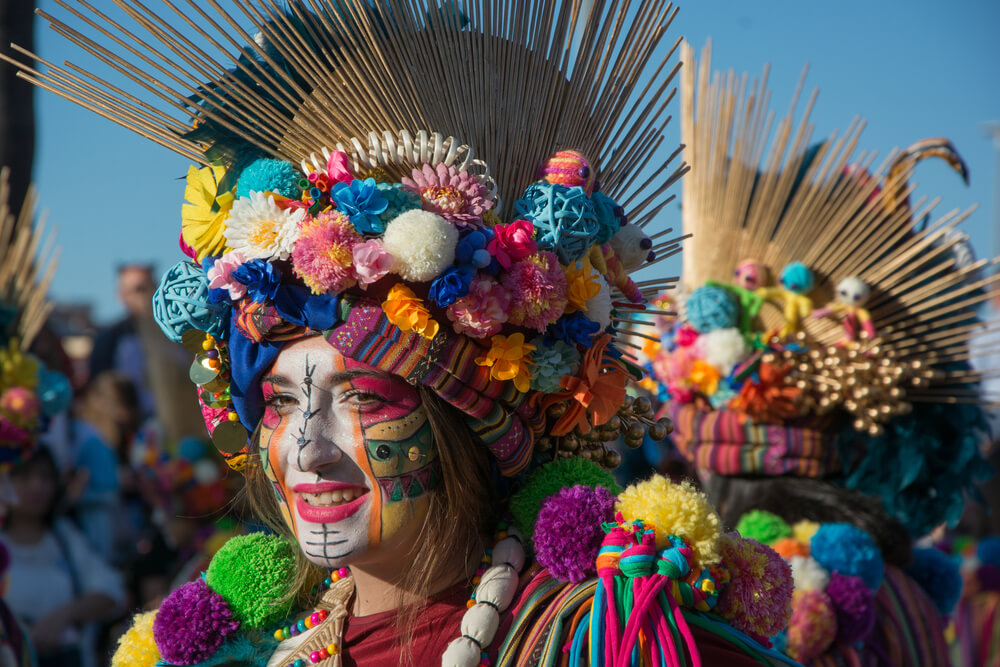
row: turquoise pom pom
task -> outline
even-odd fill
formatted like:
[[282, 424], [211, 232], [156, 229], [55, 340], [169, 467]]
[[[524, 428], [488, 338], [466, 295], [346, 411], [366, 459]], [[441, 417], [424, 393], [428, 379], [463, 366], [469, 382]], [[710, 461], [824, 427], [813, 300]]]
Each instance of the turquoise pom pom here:
[[72, 387], [67, 377], [61, 373], [43, 368], [39, 375], [39, 381], [37, 392], [41, 405], [42, 413], [48, 417], [52, 417], [69, 409], [72, 403], [73, 393]]
[[915, 548], [913, 552], [913, 560], [904, 570], [917, 582], [932, 601], [940, 614], [944, 616], [950, 615], [961, 596], [963, 581], [957, 560], [934, 548]]
[[798, 294], [805, 294], [812, 290], [814, 284], [813, 273], [801, 262], [794, 262], [784, 267], [781, 273], [780, 280], [782, 285], [787, 289]]
[[208, 280], [202, 267], [192, 262], [180, 262], [165, 273], [153, 297], [153, 317], [167, 338], [174, 342], [180, 342], [185, 331], [192, 329], [203, 331], [214, 336], [219, 336], [223, 333], [229, 309], [228, 304], [211, 302], [208, 297], [209, 293]]
[[884, 577], [884, 564], [881, 551], [867, 532], [846, 523], [831, 523], [821, 525], [809, 543], [813, 559], [828, 571], [861, 578], [867, 587], [873, 591], [878, 589]]
[[735, 296], [729, 291], [721, 287], [708, 285], [698, 288], [691, 293], [686, 302], [687, 318], [690, 325], [702, 334], [721, 329], [736, 327], [740, 316], [739, 304]]
[[591, 198], [600, 228], [594, 242], [600, 245], [606, 244], [624, 225], [626, 221], [622, 207], [615, 201], [600, 191], [592, 193]]
[[292, 199], [299, 199], [302, 193], [297, 183], [302, 176], [298, 169], [289, 162], [268, 158], [260, 158], [251, 163], [241, 172], [237, 185], [236, 194], [237, 198], [250, 196], [251, 191], [263, 192], [268, 191]]
[[535, 227], [537, 244], [540, 249], [554, 252], [565, 266], [587, 254], [602, 230], [593, 203], [580, 186], [569, 187], [555, 184], [539, 183], [528, 187], [523, 196], [514, 205], [515, 218], [526, 219]]

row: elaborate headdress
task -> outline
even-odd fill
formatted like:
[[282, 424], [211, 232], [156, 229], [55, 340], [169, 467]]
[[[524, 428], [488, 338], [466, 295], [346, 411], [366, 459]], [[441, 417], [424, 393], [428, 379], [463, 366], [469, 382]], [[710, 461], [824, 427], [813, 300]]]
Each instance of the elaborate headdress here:
[[52, 309], [46, 295], [56, 266], [51, 240], [42, 246], [44, 224], [36, 226], [34, 218], [37, 199], [34, 189], [30, 188], [20, 209], [13, 209], [9, 198], [9, 170], [5, 168], [0, 171], [0, 471], [7, 469], [27, 454], [35, 444], [46, 419], [68, 408], [72, 393], [67, 377], [57, 372], [48, 370], [40, 360], [27, 351]]
[[965, 166], [949, 142], [938, 138], [920, 142], [871, 171], [875, 155], [854, 153], [863, 124], [855, 121], [846, 134], [812, 145], [808, 114], [796, 125], [791, 110], [773, 133], [766, 79], [749, 85], [746, 76], [711, 74], [708, 48], [699, 66], [686, 44], [681, 58], [688, 64], [682, 79], [682, 134], [692, 168], [683, 183], [683, 229], [695, 237], [685, 248], [683, 317], [672, 325], [651, 362], [668, 391], [678, 445], [697, 466], [723, 474], [824, 476], [883, 499], [887, 509], [919, 536], [943, 520], [957, 520], [966, 486], [984, 470], [977, 450], [982, 404], [1000, 398], [981, 394], [977, 385], [980, 375], [969, 367], [968, 340], [984, 330], [975, 313], [1000, 275], [983, 276], [986, 260], [975, 261], [957, 225], [971, 212], [951, 213], [927, 225], [931, 204], [910, 201], [909, 176], [918, 159], [941, 156], [965, 178]]
[[[465, 9], [420, 2], [289, 3], [283, 10], [268, 2], [236, 2], [233, 16], [214, 2], [167, 3], [162, 16], [143, 5], [118, 4], [149, 35], [145, 38], [89, 5], [67, 10], [125, 50], [117, 53], [43, 12], [56, 29], [148, 92], [148, 101], [97, 75], [50, 65], [44, 73], [19, 62], [23, 76], [201, 164], [189, 171], [181, 241], [193, 259], [168, 270], [154, 300], [155, 314], [166, 334], [199, 354], [192, 370], [215, 442], [235, 468], [245, 461], [247, 438], [262, 414], [258, 380], [286, 340], [321, 332], [342, 354], [428, 387], [463, 412], [507, 476], [525, 470], [537, 445], [578, 452], [613, 464], [602, 443], [653, 422], [650, 414], [620, 411], [626, 377], [639, 371], [628, 359], [635, 335], [618, 329], [662, 283], [637, 286], [628, 274], [655, 260], [654, 234], [643, 233], [670, 198], [666, 191], [684, 169], [668, 167], [677, 154], [663, 148], [674, 46], [662, 43], [675, 12], [667, 2], [598, 4], [584, 16], [579, 2], [474, 2]], [[219, 51], [230, 51], [228, 71], [214, 60]]]

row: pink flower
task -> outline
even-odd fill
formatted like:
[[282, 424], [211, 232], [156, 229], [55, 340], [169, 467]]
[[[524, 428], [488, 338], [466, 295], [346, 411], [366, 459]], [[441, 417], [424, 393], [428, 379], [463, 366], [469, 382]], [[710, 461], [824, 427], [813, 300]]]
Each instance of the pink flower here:
[[538, 249], [537, 244], [533, 238], [534, 228], [530, 222], [525, 220], [518, 220], [508, 225], [497, 225], [492, 228], [495, 235], [488, 245], [487, 249], [490, 254], [496, 257], [498, 262], [506, 269], [510, 268], [512, 263], [535, 253]]
[[483, 213], [491, 208], [494, 203], [489, 197], [487, 188], [466, 171], [459, 173], [455, 167], [441, 163], [435, 168], [428, 164], [424, 164], [422, 170], [414, 169], [411, 178], [404, 177], [401, 182], [405, 189], [419, 195], [424, 209], [436, 213], [460, 226], [479, 222]]
[[675, 334], [675, 341], [678, 346], [683, 347], [688, 347], [692, 345], [697, 341], [699, 334], [693, 327], [685, 323], [678, 328]]
[[359, 284], [365, 290], [367, 285], [376, 282], [387, 274], [393, 265], [393, 256], [376, 240], [369, 240], [354, 246], [353, 253], [354, 270]]
[[499, 284], [492, 279], [484, 276], [479, 276], [472, 281], [467, 295], [455, 301], [446, 311], [449, 318], [454, 324], [454, 330], [474, 338], [484, 338], [498, 333], [507, 319], [511, 301], [510, 294]]
[[540, 251], [512, 264], [502, 279], [502, 283], [511, 297], [511, 306], [509, 314], [509, 321], [518, 326], [522, 326], [542, 332], [565, 312], [568, 299], [568, 292], [566, 276], [555, 255], [547, 251]]
[[238, 251], [232, 251], [221, 256], [207, 272], [210, 289], [227, 289], [231, 300], [236, 301], [242, 298], [246, 294], [247, 286], [233, 279], [232, 274], [238, 267], [247, 261], [243, 254]]
[[330, 156], [327, 166], [327, 173], [330, 183], [345, 183], [349, 185], [354, 179], [347, 154], [342, 151], [333, 151]]
[[303, 222], [291, 257], [295, 274], [301, 278], [314, 294], [337, 293], [354, 285], [353, 248], [364, 241], [346, 216], [335, 210], [329, 210]]
[[25, 387], [16, 386], [8, 389], [0, 396], [0, 408], [17, 423], [23, 426], [29, 426], [39, 414], [40, 402], [35, 392]]

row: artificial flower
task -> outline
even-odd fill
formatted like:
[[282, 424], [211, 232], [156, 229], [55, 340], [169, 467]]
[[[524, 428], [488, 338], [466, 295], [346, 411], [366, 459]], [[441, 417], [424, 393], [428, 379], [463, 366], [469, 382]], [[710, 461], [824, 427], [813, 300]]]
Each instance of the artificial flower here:
[[496, 334], [507, 320], [511, 297], [504, 287], [488, 277], [480, 276], [472, 280], [467, 294], [448, 307], [446, 313], [454, 325], [454, 331], [476, 338], [482, 338]]
[[480, 366], [489, 366], [491, 378], [502, 381], [513, 380], [515, 388], [523, 393], [529, 391], [531, 377], [528, 371], [530, 353], [535, 349], [533, 345], [526, 343], [523, 334], [519, 332], [508, 336], [500, 334], [491, 337], [491, 347], [487, 354], [476, 358], [475, 363]]
[[237, 267], [231, 274], [232, 279], [246, 286], [247, 292], [253, 301], [258, 303], [273, 299], [281, 282], [281, 275], [273, 263], [259, 259], [254, 259]]
[[232, 301], [237, 301], [246, 295], [246, 285], [234, 279], [231, 274], [241, 265], [247, 261], [243, 254], [234, 250], [223, 255], [215, 261], [206, 273], [210, 289], [227, 290]]
[[337, 209], [348, 217], [358, 232], [365, 234], [382, 234], [385, 229], [385, 224], [379, 216], [387, 209], [388, 202], [378, 188], [374, 178], [369, 178], [362, 180], [353, 180], [349, 185], [345, 183], [336, 183], [331, 190], [331, 197], [336, 203]]
[[546, 251], [540, 251], [513, 264], [502, 278], [502, 283], [512, 297], [511, 310], [509, 317], [511, 323], [544, 332], [549, 325], [557, 320], [565, 309], [567, 301], [567, 288], [565, 275], [555, 255]]
[[432, 281], [429, 290], [429, 298], [440, 307], [446, 308], [454, 303], [458, 298], [466, 296], [469, 290], [470, 284], [475, 275], [474, 271], [465, 267], [461, 268], [453, 266], [447, 269], [443, 274]]
[[601, 329], [599, 324], [589, 319], [581, 312], [562, 316], [546, 330], [546, 341], [562, 340], [572, 345], [578, 345], [582, 347], [589, 348], [593, 342], [593, 338]]
[[354, 179], [348, 155], [343, 151], [332, 151], [327, 163], [327, 176], [330, 183], [351, 183]]
[[8, 447], [10, 446], [21, 447], [31, 443], [31, 434], [26, 430], [16, 425], [0, 415], [0, 446]]
[[507, 225], [497, 225], [492, 228], [495, 237], [489, 242], [487, 249], [505, 269], [509, 269], [512, 263], [525, 258], [538, 251], [538, 246], [533, 238], [534, 230], [532, 223], [526, 220], [517, 220]]
[[40, 402], [34, 391], [22, 386], [13, 386], [0, 394], [0, 410], [14, 422], [21, 426], [26, 427], [32, 424], [39, 414]]
[[802, 392], [796, 386], [786, 384], [784, 380], [792, 368], [761, 362], [755, 377], [748, 379], [743, 385], [738, 395], [730, 401], [729, 408], [743, 412], [752, 418], [761, 421], [777, 423], [800, 416], [799, 400]]
[[576, 262], [567, 267], [565, 271], [568, 287], [567, 291], [568, 301], [566, 312], [571, 313], [580, 310], [587, 311], [587, 302], [601, 292], [600, 278], [593, 268], [588, 258], [584, 257], [582, 261]]
[[455, 264], [469, 265], [477, 269], [483, 269], [490, 265], [492, 258], [487, 248], [493, 237], [493, 230], [486, 228], [481, 229], [473, 229], [462, 234], [456, 249]]
[[393, 256], [386, 251], [380, 242], [376, 240], [369, 240], [355, 245], [352, 252], [353, 256], [354, 269], [357, 280], [362, 289], [384, 277], [391, 270], [393, 263]]
[[343, 211], [329, 210], [305, 221], [301, 227], [298, 240], [292, 253], [293, 270], [311, 290], [313, 294], [338, 293], [354, 285], [355, 277], [353, 270], [353, 248], [364, 240]]
[[225, 252], [227, 244], [226, 230], [228, 218], [235, 199], [232, 191], [218, 192], [218, 186], [226, 174], [225, 167], [213, 166], [201, 168], [190, 166], [187, 174], [185, 194], [185, 202], [182, 208], [182, 226], [181, 239], [194, 253], [194, 257], [200, 262], [208, 255], [220, 255]]
[[407, 287], [399, 282], [390, 289], [386, 299], [382, 304], [382, 308], [390, 322], [403, 331], [412, 331], [426, 338], [431, 339], [435, 337], [439, 329], [439, 324], [431, 318], [429, 312], [423, 302]]
[[6, 349], [0, 348], [0, 389], [18, 386], [34, 389], [37, 385], [40, 365], [36, 358], [22, 352], [16, 339], [11, 339]]
[[424, 164], [422, 169], [413, 169], [411, 178], [403, 178], [401, 182], [404, 188], [420, 196], [424, 209], [434, 212], [455, 223], [463, 225], [479, 222], [483, 214], [493, 206], [486, 187], [466, 171], [458, 172], [455, 167], [439, 163], [436, 168], [428, 164]]
[[684, 323], [677, 328], [674, 333], [673, 340], [676, 345], [682, 347], [688, 347], [693, 345], [697, 342], [699, 335], [698, 331], [686, 323]]
[[544, 344], [543, 338], [539, 337], [531, 341], [536, 350], [532, 357], [534, 368], [533, 376], [531, 380], [531, 389], [545, 393], [555, 393], [561, 389], [560, 383], [563, 376], [572, 375], [576, 373], [580, 363], [581, 357], [577, 349], [560, 340], [548, 345]]
[[255, 191], [247, 198], [240, 198], [233, 203], [224, 233], [230, 249], [241, 252], [248, 260], [277, 258], [283, 260], [290, 256], [299, 233], [299, 226], [306, 216], [305, 209], [282, 208], [277, 204], [276, 195]]
[[554, 403], [567, 401], [567, 410], [551, 428], [550, 433], [554, 436], [564, 435], [578, 429], [580, 433], [588, 433], [593, 427], [607, 423], [622, 405], [626, 393], [625, 384], [629, 376], [618, 363], [605, 356], [605, 350], [611, 339], [610, 333], [599, 336], [584, 354], [578, 371], [575, 375], [562, 377], [560, 384], [563, 391], [546, 395], [541, 406], [546, 409]]
[[391, 220], [407, 211], [421, 208], [420, 196], [407, 190], [400, 184], [396, 183], [378, 182], [377, 187], [380, 193], [387, 200], [387, 208], [378, 216], [384, 225]]
[[720, 377], [719, 372], [712, 366], [706, 362], [700, 359], [693, 362], [690, 371], [689, 378], [692, 385], [705, 395], [710, 396], [716, 392]]

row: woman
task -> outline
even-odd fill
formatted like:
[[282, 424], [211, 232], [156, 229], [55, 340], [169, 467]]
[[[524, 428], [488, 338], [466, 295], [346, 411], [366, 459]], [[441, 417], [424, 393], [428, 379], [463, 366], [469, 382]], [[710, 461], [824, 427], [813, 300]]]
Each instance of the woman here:
[[[660, 151], [670, 73], [664, 36], [673, 14], [666, 2], [603, 4], [584, 14], [574, 3], [535, 0], [527, 3], [450, 3], [292, 2], [283, 13], [261, 3], [235, 2], [238, 20], [215, 5], [191, 42], [176, 50], [175, 38], [187, 33], [138, 8], [130, 15], [195, 69], [177, 75], [216, 72], [216, 78], [168, 103], [192, 118], [179, 122], [109, 85], [96, 98], [116, 120], [206, 165], [189, 171], [181, 241], [191, 259], [168, 270], [153, 300], [163, 332], [198, 355], [192, 371], [213, 440], [233, 468], [245, 471], [262, 515], [290, 540], [256, 534], [229, 540], [200, 579], [178, 589], [124, 637], [113, 664], [383, 664], [391, 662], [462, 664], [553, 662], [624, 664], [637, 655], [669, 665], [783, 660], [765, 646], [787, 616], [790, 591], [788, 567], [769, 549], [718, 531], [718, 518], [694, 488], [655, 478], [621, 492], [599, 464], [617, 462], [603, 442], [666, 434], [645, 403], [624, 400], [636, 335], [621, 332], [662, 281], [635, 284], [628, 274], [654, 260], [657, 246], [641, 229], [669, 202], [670, 155]], [[200, 59], [223, 43], [238, 45], [231, 73]]]
[[111, 620], [118, 614], [124, 602], [124, 594], [119, 575], [98, 556], [79, 532], [67, 521], [57, 519], [58, 489], [58, 472], [52, 455], [44, 448], [38, 448], [10, 474], [19, 501], [10, 509], [1, 538], [10, 553], [9, 583], [5, 599], [13, 612], [27, 627], [36, 650], [40, 666], [94, 665], [93, 647], [95, 624]]
[[[859, 129], [810, 148], [808, 118], [795, 131], [791, 112], [777, 134], [771, 137], [764, 84], [726, 86], [726, 76], [712, 76], [708, 48], [699, 67], [689, 69], [682, 83], [684, 141], [692, 146], [692, 171], [684, 181], [684, 226], [696, 239], [684, 252], [685, 316], [668, 328], [650, 363], [668, 392], [676, 446], [699, 471], [726, 524], [774, 548], [790, 561], [797, 582], [791, 623], [781, 641], [789, 655], [805, 663], [882, 665], [949, 664], [943, 627], [959, 581], [945, 560], [912, 551], [912, 541], [961, 516], [964, 494], [986, 469], [977, 448], [983, 422], [977, 374], [967, 366], [968, 340], [979, 328], [975, 314], [994, 278], [981, 277], [953, 223], [916, 225], [924, 212], [912, 210], [906, 180], [917, 160], [941, 156], [965, 178], [965, 166], [949, 142], [938, 138], [917, 143], [874, 175], [850, 162]], [[683, 61], [695, 64], [693, 51], [685, 46]]]

